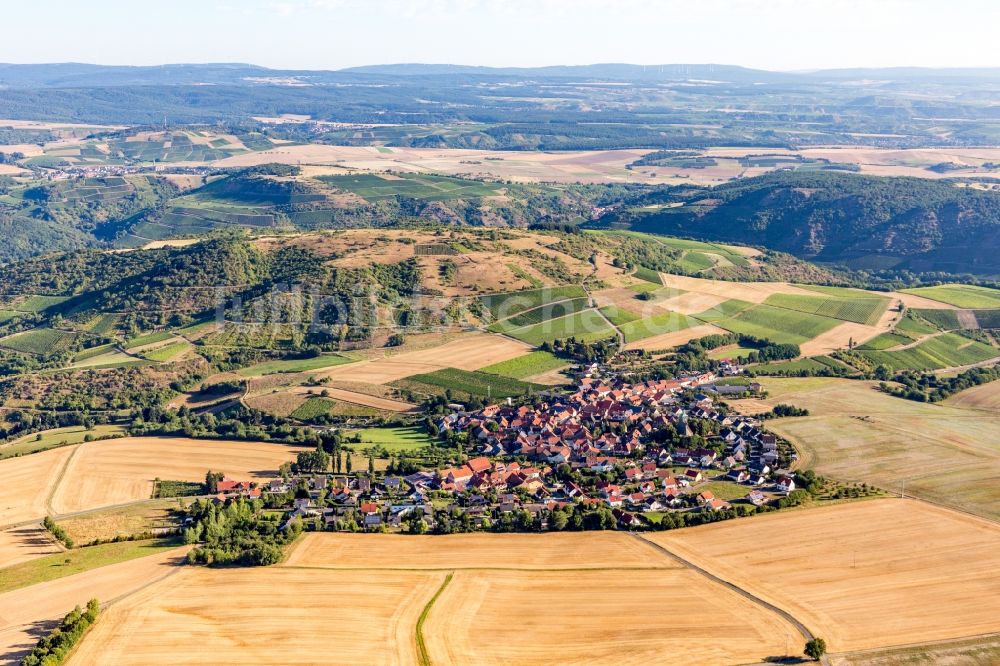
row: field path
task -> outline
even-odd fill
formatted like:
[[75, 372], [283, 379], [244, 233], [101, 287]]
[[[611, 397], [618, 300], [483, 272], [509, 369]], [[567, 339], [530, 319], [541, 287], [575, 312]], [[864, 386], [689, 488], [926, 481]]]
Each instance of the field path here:
[[424, 638], [423, 633], [423, 627], [429, 614], [437, 600], [454, 577], [454, 572], [449, 572], [435, 593], [427, 603], [423, 609], [417, 621], [415, 629], [415, 636], [418, 649], [421, 666], [431, 666], [431, 662]]
[[[630, 535], [643, 542], [687, 568], [722, 586], [743, 597], [749, 601], [778, 615], [797, 629], [807, 641], [813, 640], [815, 637], [805, 624], [787, 611], [757, 596], [745, 589], [721, 578], [692, 562], [678, 555], [665, 547], [646, 538], [639, 533], [631, 532]], [[825, 656], [820, 661], [825, 666], [830, 666]]]
[[64, 479], [72, 461], [77, 455], [82, 445], [76, 445], [73, 449], [71, 454], [62, 462], [58, 474], [50, 486], [45, 502], [45, 507], [46, 511], [49, 515], [53, 515], [57, 514], [52, 503], [55, 496], [61, 484]]

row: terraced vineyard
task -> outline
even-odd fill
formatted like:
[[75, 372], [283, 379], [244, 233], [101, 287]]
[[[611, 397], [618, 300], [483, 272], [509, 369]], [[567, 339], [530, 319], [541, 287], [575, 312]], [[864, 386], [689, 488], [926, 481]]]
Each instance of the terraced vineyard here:
[[879, 351], [902, 345], [908, 344], [914, 341], [912, 338], [896, 333], [884, 333], [866, 342], [858, 347], [859, 350]]
[[573, 337], [580, 341], [590, 342], [615, 337], [615, 332], [603, 317], [595, 310], [589, 309], [566, 317], [546, 321], [526, 327], [509, 330], [507, 334], [526, 343], [538, 346], [544, 342]]
[[806, 313], [819, 315], [866, 325], [875, 325], [891, 302], [889, 298], [846, 298], [832, 297], [826, 298], [792, 294], [774, 294], [766, 299], [766, 304]]
[[481, 303], [492, 315], [496, 319], [508, 318], [523, 312], [557, 301], [585, 297], [586, 293], [581, 285], [569, 285], [561, 287], [551, 287], [483, 296], [479, 299]]
[[942, 302], [959, 308], [974, 309], [989, 309], [1000, 308], [1000, 290], [971, 285], [947, 284], [931, 287], [925, 287], [902, 290], [903, 292]]
[[716, 325], [732, 332], [745, 334], [768, 339], [774, 342], [782, 343], [801, 344], [829, 330], [838, 325], [838, 320], [827, 317], [761, 304], [752, 307], [730, 318], [715, 322]]
[[547, 304], [535, 309], [526, 311], [490, 326], [489, 330], [493, 332], [506, 332], [521, 327], [539, 323], [545, 321], [562, 317], [582, 311], [589, 307], [589, 298], [576, 298], [569, 300]]
[[541, 351], [535, 351], [519, 357], [481, 368], [480, 372], [499, 375], [516, 379], [521, 379], [553, 370], [566, 366], [568, 362], [549, 352]]
[[1000, 355], [1000, 349], [977, 341], [971, 340], [955, 333], [945, 333], [928, 339], [910, 348], [896, 351], [872, 351], [858, 350], [860, 354], [876, 365], [884, 364], [894, 371], [905, 370], [927, 370], [968, 365], [987, 361]]
[[48, 328], [39, 328], [0, 339], [0, 346], [11, 350], [39, 355], [55, 353], [69, 349], [77, 337], [77, 334]]
[[547, 387], [496, 374], [492, 374], [482, 371], [467, 371], [454, 368], [447, 368], [433, 372], [414, 375], [393, 383], [394, 386], [417, 392], [422, 392], [432, 395], [442, 395], [447, 389], [457, 396], [475, 396], [495, 399], [525, 395], [533, 391], [543, 389]]
[[697, 324], [697, 320], [675, 312], [667, 312], [642, 319], [638, 319], [624, 323], [618, 326], [625, 338], [626, 344], [664, 333], [682, 330]]

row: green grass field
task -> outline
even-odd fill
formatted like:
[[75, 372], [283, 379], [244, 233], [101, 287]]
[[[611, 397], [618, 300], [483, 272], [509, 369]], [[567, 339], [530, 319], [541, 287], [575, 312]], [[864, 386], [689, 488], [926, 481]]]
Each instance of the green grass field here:
[[406, 453], [413, 453], [425, 447], [433, 445], [433, 440], [419, 427], [395, 427], [393, 428], [372, 428], [360, 430], [353, 434], [360, 435], [362, 446], [376, 445], [384, 449], [391, 454]]
[[817, 285], [793, 284], [797, 288], [839, 298], [847, 298], [851, 299], [860, 298], [883, 298], [876, 292], [871, 292], [859, 289], [843, 287]]
[[1000, 349], [980, 342], [971, 340], [955, 333], [946, 333], [926, 340], [913, 347], [898, 351], [858, 351], [875, 365], [884, 364], [894, 371], [905, 370], [930, 370], [975, 364], [1000, 356]]
[[0, 593], [2, 593], [83, 572], [109, 565], [151, 555], [177, 547], [179, 543], [173, 540], [158, 539], [152, 540], [111, 543], [74, 549], [42, 557], [12, 566], [0, 569]]
[[672, 312], [666, 312], [646, 318], [628, 322], [619, 326], [620, 331], [624, 334], [626, 343], [629, 343], [665, 333], [682, 330], [696, 324], [697, 320], [688, 317], [680, 313]]
[[175, 335], [169, 331], [160, 331], [136, 337], [126, 340], [124, 345], [126, 349], [131, 349], [161, 342], [171, 339]]
[[756, 351], [756, 348], [744, 346], [738, 344], [734, 345], [728, 345], [724, 347], [715, 349], [708, 352], [707, 357], [714, 360], [731, 359], [735, 359], [745, 355], [752, 351]]
[[35, 313], [40, 312], [60, 304], [69, 299], [70, 297], [33, 295], [28, 297], [24, 300], [16, 305], [15, 309], [22, 312]]
[[902, 290], [903, 292], [927, 298], [965, 309], [983, 309], [1000, 308], [1000, 290], [979, 286], [955, 284], [946, 284], [941, 286], [915, 288]]
[[540, 345], [544, 342], [573, 337], [581, 341], [591, 342], [615, 336], [614, 331], [603, 317], [595, 310], [586, 310], [570, 316], [551, 320], [530, 326], [511, 330], [506, 333], [510, 336], [536, 346]]
[[48, 328], [40, 328], [16, 334], [0, 340], [0, 346], [17, 351], [39, 355], [43, 355], [61, 352], [69, 348], [77, 338], [77, 334]]
[[355, 360], [335, 354], [323, 354], [315, 357], [299, 359], [288, 359], [269, 361], [238, 370], [238, 374], [249, 377], [283, 373], [296, 373], [322, 369], [353, 362]]
[[711, 492], [715, 497], [723, 500], [730, 501], [743, 498], [747, 495], [750, 489], [748, 487], [729, 481], [710, 481], [704, 484], [698, 485], [695, 489], [698, 493], [705, 492]]
[[12, 310], [0, 309], [0, 324], [6, 323], [21, 316], [23, 313], [18, 312]]
[[[652, 292], [656, 291], [661, 285], [654, 283], [644, 281], [626, 286], [628, 289], [638, 294]], [[674, 290], [680, 293], [685, 293], [680, 290]]]
[[679, 260], [676, 261], [676, 264], [683, 272], [696, 273], [715, 267], [716, 261], [709, 255], [701, 252], [691, 251], [686, 251]]
[[478, 372], [499, 375], [515, 379], [521, 379], [560, 368], [568, 365], [568, 361], [560, 358], [549, 352], [541, 351], [537, 351], [482, 368]]
[[718, 326], [732, 332], [755, 336], [779, 343], [801, 344], [837, 326], [841, 322], [832, 318], [761, 304], [748, 309], [731, 318], [716, 322]]
[[144, 358], [154, 362], [161, 363], [167, 362], [182, 354], [192, 347], [189, 342], [183, 341], [179, 341], [149, 350], [143, 353]]
[[113, 343], [110, 343], [101, 345], [82, 350], [73, 357], [74, 362], [87, 360], [94, 357], [113, 352], [115, 347]]
[[802, 371], [809, 372], [813, 372], [820, 371], [829, 366], [814, 358], [804, 358], [795, 360], [761, 364], [750, 366], [749, 370], [755, 374], [789, 374], [793, 375]]
[[335, 401], [322, 397], [311, 397], [290, 414], [294, 418], [303, 421], [310, 421], [319, 417], [328, 415], [335, 406]]
[[503, 189], [501, 185], [452, 177], [412, 173], [404, 173], [388, 178], [373, 174], [355, 174], [335, 176], [319, 176], [318, 180], [338, 189], [351, 192], [369, 201], [374, 201], [399, 196], [431, 201], [444, 201], [458, 199], [474, 199], [499, 195]]
[[663, 286], [663, 279], [657, 271], [640, 266], [633, 273], [634, 277], [655, 285]]
[[853, 298], [849, 299], [833, 297], [816, 297], [793, 294], [779, 294], [770, 295], [765, 302], [767, 304], [810, 314], [814, 314], [867, 325], [875, 325], [891, 302], [889, 298]]
[[479, 300], [484, 307], [489, 310], [495, 319], [504, 319], [552, 302], [576, 298], [585, 297], [586, 293], [582, 286], [578, 285], [536, 289], [483, 296]]
[[753, 303], [736, 299], [731, 299], [722, 302], [712, 308], [694, 315], [695, 318], [710, 323], [724, 320], [734, 316], [754, 306]]
[[640, 316], [632, 312], [625, 310], [614, 305], [599, 308], [599, 311], [616, 326], [622, 326], [626, 324], [640, 320]]
[[[937, 328], [914, 313], [908, 312], [896, 323], [895, 331], [900, 334], [910, 336], [915, 338], [936, 332]], [[957, 325], [957, 317], [955, 322]]]
[[877, 351], [884, 350], [901, 345], [912, 343], [914, 339], [895, 333], [884, 333], [856, 347], [860, 350], [872, 350]]
[[517, 379], [479, 371], [468, 371], [452, 368], [447, 368], [430, 373], [414, 375], [401, 380], [405, 385], [423, 385], [445, 389], [465, 394], [496, 399], [525, 395], [532, 391], [547, 388], [543, 386], [522, 381]]
[[80, 443], [89, 435], [96, 439], [100, 438], [127, 434], [123, 426], [108, 424], [101, 424], [88, 431], [84, 426], [73, 426], [48, 430], [23, 437], [9, 444], [0, 446], [0, 459], [32, 454], [62, 446]]

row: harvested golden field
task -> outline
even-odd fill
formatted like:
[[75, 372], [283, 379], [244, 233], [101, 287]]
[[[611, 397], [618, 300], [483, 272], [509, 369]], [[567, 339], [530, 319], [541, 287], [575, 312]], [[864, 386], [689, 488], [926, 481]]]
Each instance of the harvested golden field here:
[[[310, 144], [278, 147], [273, 149], [229, 157], [212, 163], [217, 166], [234, 167], [274, 163], [313, 165], [336, 165], [340, 174], [352, 169], [365, 169], [377, 171], [417, 172], [445, 175], [490, 176], [522, 182], [581, 182], [585, 183], [663, 181], [647, 174], [658, 169], [629, 170], [624, 167], [650, 150], [569, 151], [547, 152], [390, 147], [359, 147]], [[727, 179], [735, 176], [739, 171], [725, 175]], [[700, 170], [691, 170], [697, 176]]]
[[433, 606], [422, 629], [432, 664], [574, 664], [597, 663], [632, 664], [735, 664], [761, 661], [767, 656], [784, 654], [787, 646], [798, 648], [802, 638], [791, 625], [686, 568], [652, 571], [458, 572]]
[[453, 367], [465, 370], [474, 370], [520, 356], [531, 350], [530, 345], [497, 335], [485, 333], [468, 333], [438, 346], [419, 350], [389, 353], [383, 358], [339, 366], [313, 374], [318, 378], [329, 377], [373, 384], [383, 384], [416, 374], [431, 372], [447, 367]]
[[598, 307], [611, 307], [645, 317], [660, 313], [669, 308], [666, 303], [679, 295], [679, 291], [666, 288], [661, 288], [651, 292], [654, 296], [653, 300], [644, 301], [638, 298], [638, 292], [627, 287], [615, 287], [597, 290], [591, 293], [594, 301]]
[[663, 350], [686, 343], [691, 340], [713, 334], [727, 334], [725, 330], [710, 324], [703, 324], [672, 332], [662, 334], [639, 340], [626, 345], [625, 349]]
[[302, 395], [313, 394], [352, 404], [370, 407], [387, 411], [401, 413], [414, 412], [417, 408], [412, 403], [386, 398], [371, 395], [343, 389], [324, 386], [320, 388], [310, 387], [297, 387], [290, 389], [291, 393]]
[[351, 568], [463, 569], [467, 568], [544, 570], [572, 568], [633, 568], [670, 566], [671, 562], [648, 546], [620, 532], [592, 532], [584, 535], [577, 533], [527, 534], [491, 534], [487, 533], [425, 536], [367, 534], [342, 534], [320, 533], [305, 535], [286, 559], [284, 566]]
[[912, 666], [926, 664], [936, 664], [946, 666], [993, 666], [1000, 663], [1000, 633], [991, 636], [960, 640], [931, 643], [922, 643], [911, 646], [882, 649], [843, 654], [830, 655], [829, 660], [831, 666]]
[[80, 645], [72, 660], [73, 666], [135, 664], [147, 666], [216, 663], [266, 663], [290, 665], [326, 663], [414, 665], [419, 662], [415, 633], [418, 617], [443, 580], [445, 573], [326, 571], [271, 568], [214, 570], [187, 568], [167, 580], [113, 605]]
[[770, 420], [767, 427], [793, 442], [801, 455], [800, 465], [839, 480], [853, 482], [864, 481], [895, 492], [905, 483], [906, 493], [994, 519], [1000, 518], [1000, 485], [997, 481], [997, 471], [1000, 467], [1000, 412], [956, 406], [950, 402], [936, 404], [922, 403], [892, 397], [877, 390], [877, 383], [833, 378], [759, 378], [770, 396], [765, 400], [732, 401], [736, 408], [746, 413], [766, 412], [779, 402], [807, 408], [810, 416]]
[[270, 393], [247, 397], [244, 401], [248, 406], [276, 416], [287, 417], [308, 400], [309, 396], [302, 394], [285, 392]]
[[995, 414], [1000, 412], [1000, 382], [995, 381], [968, 389], [967, 389], [945, 400], [943, 404], [955, 408], [980, 410]]
[[844, 322], [800, 345], [801, 355], [806, 356], [825, 355], [837, 350], [846, 350], [852, 340], [857, 344], [861, 344], [877, 336], [890, 330], [889, 324], [872, 326], [851, 322]]
[[660, 305], [669, 310], [686, 314], [695, 314], [707, 311], [712, 309], [728, 299], [720, 295], [695, 292], [687, 292], [660, 302]]
[[55, 539], [48, 531], [38, 524], [9, 528], [0, 532], [0, 567], [9, 566], [50, 554], [60, 552], [62, 549]]
[[0, 526], [4, 526], [41, 518], [51, 512], [47, 507], [50, 493], [76, 446], [69, 446], [20, 457], [16, 457], [0, 460]]
[[761, 303], [771, 295], [780, 293], [816, 296], [816, 292], [809, 291], [784, 282], [736, 282], [690, 277], [665, 273], [661, 275], [664, 285], [686, 292], [714, 296], [720, 299], [714, 305], [724, 300], [735, 299], [756, 303]]
[[191, 246], [201, 241], [198, 239], [169, 239], [167, 240], [162, 240], [152, 241], [144, 245], [142, 249], [148, 250], [151, 249], [160, 249], [169, 247], [174, 248]]
[[77, 605], [85, 605], [88, 600], [95, 597], [106, 603], [133, 592], [176, 571], [186, 547], [182, 547], [154, 555], [107, 566], [85, 572], [0, 594], [0, 665], [13, 666], [37, 641], [39, 636], [51, 630], [54, 621], [60, 619]]
[[650, 539], [728, 581], [735, 583], [798, 617], [835, 652], [859, 650], [928, 641], [938, 641], [1000, 631], [1000, 528], [996, 524], [913, 500], [883, 499], [837, 505], [648, 535]]
[[57, 514], [88, 510], [150, 498], [155, 478], [180, 481], [202, 481], [208, 470], [222, 472], [235, 479], [262, 479], [277, 474], [278, 465], [291, 460], [304, 448], [275, 443], [205, 440], [178, 438], [136, 437], [86, 443], [78, 446], [68, 464], [63, 478], [52, 495], [52, 507]]

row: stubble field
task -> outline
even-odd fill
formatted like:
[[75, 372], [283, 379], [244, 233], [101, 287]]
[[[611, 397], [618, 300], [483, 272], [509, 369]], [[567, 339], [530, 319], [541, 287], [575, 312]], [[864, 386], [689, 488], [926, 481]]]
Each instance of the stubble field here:
[[[487, 575], [471, 571], [457, 572], [429, 613], [424, 632], [431, 664], [570, 664], [603, 663], [628, 664], [670, 663], [675, 664], [732, 664], [754, 662], [785, 653], [785, 646], [801, 643], [797, 631], [775, 615], [766, 613], [738, 595], [708, 582], [691, 570], [677, 568], [653, 571], [605, 571], [491, 572]], [[490, 638], [484, 641], [483, 628], [489, 627]]]
[[25, 456], [0, 460], [0, 479], [4, 479], [0, 486], [0, 527], [43, 517], [48, 512], [47, 505], [49, 494], [75, 447], [70, 446]]
[[[833, 378], [760, 378], [770, 396], [765, 400], [729, 401], [739, 411], [752, 414], [767, 411], [780, 402], [809, 409], [810, 416], [769, 420], [768, 428], [792, 441], [801, 454], [800, 467], [811, 468], [819, 473], [847, 482], [867, 482], [892, 491], [904, 489], [906, 493], [994, 519], [1000, 518], [1000, 486], [997, 482], [997, 471], [1000, 467], [1000, 444], [995, 436], [1000, 429], [1000, 414], [995, 410], [976, 409], [949, 401], [937, 405], [896, 398], [877, 391], [877, 383]], [[985, 385], [984, 394], [994, 390]]]
[[[779, 618], [674, 562], [653, 548], [622, 533], [527, 535], [476, 534], [434, 537], [322, 534], [305, 535], [282, 566], [250, 570], [189, 570], [113, 605], [73, 658], [73, 664], [202, 664], [206, 653], [220, 661], [274, 662], [279, 651], [281, 664], [315, 663], [335, 645], [337, 659], [349, 663], [420, 664], [422, 648], [431, 664], [581, 663], [610, 658], [620, 664], [645, 664], [670, 651], [677, 663], [739, 664], [777, 654], [799, 641], [796, 630]], [[483, 641], [483, 627], [489, 627], [493, 638]]]
[[493, 569], [533, 569], [548, 570], [554, 568], [638, 568], [664, 565], [664, 560], [652, 549], [621, 533], [613, 532], [596, 532], [585, 535], [568, 533], [495, 535], [478, 533], [441, 536], [394, 536], [367, 534], [311, 534], [302, 539], [284, 563], [288, 566], [336, 568]]
[[419, 663], [413, 631], [421, 611], [444, 579], [444, 573], [323, 571], [275, 567], [263, 569], [210, 570], [190, 568], [111, 607], [73, 656], [73, 666], [138, 664], [170, 666], [205, 663], [207, 658], [216, 663], [280, 663], [290, 665], [326, 663], [330, 662], [408, 665]]
[[733, 582], [792, 613], [828, 642], [831, 651], [849, 651], [972, 636], [1000, 631], [1000, 575], [995, 554], [1000, 543], [1000, 526], [913, 500], [882, 499], [754, 518], [653, 535], [649, 538], [727, 580]]
[[57, 621], [77, 605], [84, 606], [90, 598], [97, 598], [103, 602], [108, 602], [133, 592], [174, 572], [185, 550], [184, 547], [154, 555], [116, 564], [0, 594], [0, 666], [13, 666], [33, 646], [40, 636], [51, 630]]
[[383, 384], [417, 374], [427, 373], [450, 367], [466, 370], [475, 370], [523, 355], [531, 350], [530, 346], [498, 335], [479, 333], [470, 333], [439, 346], [413, 351], [405, 351], [386, 357], [333, 368], [327, 371], [314, 374], [318, 377], [329, 377], [373, 384]]
[[71, 513], [151, 498], [154, 479], [198, 482], [203, 481], [208, 470], [222, 472], [235, 479], [264, 479], [275, 475], [281, 463], [292, 460], [304, 448], [274, 443], [147, 437], [138, 437], [80, 444], [69, 462], [62, 480], [52, 495], [52, 507], [57, 514]]

